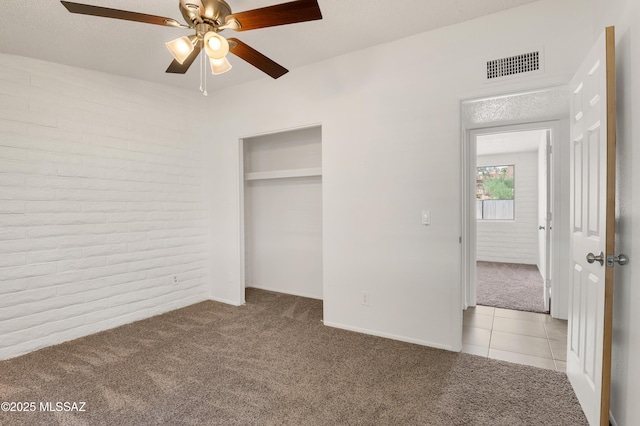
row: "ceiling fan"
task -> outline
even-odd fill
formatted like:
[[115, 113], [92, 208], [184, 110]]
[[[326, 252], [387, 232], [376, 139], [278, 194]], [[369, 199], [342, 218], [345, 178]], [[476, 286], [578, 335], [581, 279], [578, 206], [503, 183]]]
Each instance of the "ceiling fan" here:
[[226, 29], [243, 31], [322, 19], [322, 15], [317, 0], [299, 0], [237, 13], [232, 13], [230, 6], [223, 0], [179, 0], [179, 8], [186, 22], [186, 26], [175, 19], [134, 12], [65, 1], [60, 2], [72, 13], [97, 16], [195, 30], [195, 34], [181, 37], [165, 44], [175, 59], [167, 69], [167, 73], [185, 73], [197, 57], [203, 48], [208, 56], [213, 74], [221, 74], [232, 68], [225, 56], [230, 52], [256, 67], [275, 79], [285, 74], [288, 70], [236, 38], [227, 39], [218, 33]]

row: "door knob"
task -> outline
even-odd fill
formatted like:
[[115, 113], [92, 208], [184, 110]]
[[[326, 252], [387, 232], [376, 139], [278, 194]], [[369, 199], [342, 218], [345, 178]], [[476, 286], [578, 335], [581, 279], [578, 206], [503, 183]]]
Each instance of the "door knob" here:
[[622, 266], [628, 264], [629, 260], [627, 256], [623, 254], [617, 255], [619, 256], [609, 255], [607, 257], [607, 266], [612, 267], [613, 267], [615, 262]]
[[543, 226], [539, 226], [539, 230], [545, 230], [545, 227]]
[[592, 253], [588, 253], [586, 256], [586, 259], [588, 263], [592, 264], [596, 261], [598, 261], [602, 266], [604, 263], [604, 253], [600, 251], [600, 254], [596, 256]]

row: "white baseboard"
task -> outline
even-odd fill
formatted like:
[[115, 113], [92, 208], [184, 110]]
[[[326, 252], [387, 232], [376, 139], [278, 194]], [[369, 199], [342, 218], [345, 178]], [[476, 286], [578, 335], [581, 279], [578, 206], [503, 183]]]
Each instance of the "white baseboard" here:
[[456, 352], [451, 346], [439, 344], [432, 342], [407, 337], [393, 334], [380, 332], [341, 324], [324, 321], [324, 325], [340, 329], [381, 337], [404, 342], [440, 349]]
[[214, 301], [230, 305], [235, 306], [241, 306], [245, 304], [244, 302], [240, 303], [233, 301], [221, 298], [214, 297], [210, 297], [209, 299]]
[[614, 426], [618, 426], [618, 425], [613, 415], [610, 410], [609, 415], [609, 420], [611, 425]]
[[323, 300], [322, 297], [317, 296], [302, 292], [292, 291], [285, 289], [280, 289], [260, 286], [250, 285], [245, 288], [253, 288], [268, 291], [279, 293], [287, 294], [302, 297], [309, 298], [319, 300]]

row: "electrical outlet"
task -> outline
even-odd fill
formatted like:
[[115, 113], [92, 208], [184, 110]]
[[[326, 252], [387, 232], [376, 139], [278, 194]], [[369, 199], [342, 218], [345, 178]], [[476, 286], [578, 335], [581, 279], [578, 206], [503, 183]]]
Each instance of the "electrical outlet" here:
[[363, 291], [362, 294], [362, 305], [367, 306], [371, 305], [370, 304], [370, 297], [369, 292], [365, 291]]
[[178, 284], [178, 279], [177, 275], [174, 275], [173, 278], [173, 284], [176, 285]]

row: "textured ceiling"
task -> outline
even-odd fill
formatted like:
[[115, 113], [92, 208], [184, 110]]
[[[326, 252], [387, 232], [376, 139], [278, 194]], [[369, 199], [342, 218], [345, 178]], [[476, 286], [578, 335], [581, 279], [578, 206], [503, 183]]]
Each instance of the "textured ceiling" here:
[[[198, 87], [200, 75], [197, 60], [186, 75], [165, 74], [165, 70], [172, 59], [164, 45], [166, 41], [192, 33], [188, 30], [69, 13], [57, 0], [1, 0], [0, 5], [0, 52], [34, 58], [170, 85], [192, 89]], [[237, 37], [290, 70], [309, 64], [382, 43], [468, 20], [535, 1], [531, 0], [402, 0], [393, 2], [377, 0], [318, 0], [323, 16], [323, 20], [236, 33], [228, 29], [222, 33], [227, 37]], [[174, 18], [183, 23], [177, 0], [73, 0], [76, 2]], [[236, 57], [230, 54], [233, 70], [221, 76], [208, 76], [209, 90], [270, 77]], [[284, 2], [278, 0], [227, 0], [234, 13]]]

